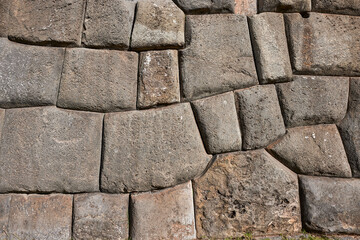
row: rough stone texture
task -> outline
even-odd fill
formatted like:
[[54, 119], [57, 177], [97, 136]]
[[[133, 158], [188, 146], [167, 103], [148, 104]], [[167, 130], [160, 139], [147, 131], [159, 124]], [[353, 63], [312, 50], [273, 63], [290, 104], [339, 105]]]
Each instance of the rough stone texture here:
[[104, 148], [103, 169], [101, 177], [101, 187], [103, 191], [112, 192], [147, 191], [148, 190], [172, 186], [189, 180], [202, 173], [209, 161], [209, 157], [206, 153], [189, 103], [184, 103], [168, 107], [139, 111], [135, 111], [119, 113], [110, 113], [105, 116], [104, 139]]
[[223, 94], [214, 96], [192, 102], [198, 122], [199, 128], [205, 142], [205, 146], [208, 152], [213, 154], [217, 153], [241, 150], [242, 145], [240, 128], [235, 105], [234, 93], [230, 92]]
[[235, 14], [240, 14], [244, 15], [249, 16], [255, 15], [257, 12], [257, 0], [235, 0], [235, 11], [234, 9]]
[[187, 16], [187, 36], [189, 36], [189, 45], [185, 50], [181, 51], [180, 62], [180, 67], [184, 97], [188, 100], [193, 100], [208, 96], [254, 85], [258, 83], [248, 28], [246, 16], [225, 14], [227, 15], [216, 14], [218, 15], [199, 15]]
[[38, 44], [52, 44], [54, 43], [62, 45], [80, 45], [81, 41], [81, 34], [84, 14], [85, 0], [13, 0], [10, 10], [9, 22], [11, 26], [9, 29], [9, 37], [20, 41], [37, 43]]
[[128, 213], [129, 201], [129, 195], [121, 194], [111, 194], [95, 193], [93, 194], [80, 194], [74, 196], [74, 214], [73, 237], [75, 239], [128, 239], [129, 231]]
[[336, 233], [349, 233], [360, 234], [360, 179], [352, 179], [334, 178], [320, 177], [300, 176], [300, 190], [302, 194], [301, 201], [303, 225], [306, 229], [324, 232]]
[[66, 50], [65, 60], [57, 105], [61, 107], [75, 109], [105, 112], [136, 108], [137, 88], [137, 79], [138, 57], [137, 53], [132, 52], [128, 52], [104, 50], [98, 50], [73, 48]]
[[8, 24], [9, 26], [8, 20], [10, 7], [11, 1], [7, 0], [0, 0], [0, 37], [7, 37], [8, 29]]
[[294, 232], [298, 232], [301, 228], [300, 212], [297, 175], [292, 172], [272, 157], [264, 150], [257, 150], [253, 151], [240, 152], [218, 155], [214, 163], [204, 176], [194, 181], [195, 206], [195, 210], [197, 229], [197, 238], [205, 237], [212, 238], [240, 237], [243, 233], [248, 232], [255, 234], [289, 233]]
[[344, 147], [336, 125], [317, 125], [315, 126], [299, 127], [288, 129], [287, 134], [280, 140], [271, 145], [268, 149], [282, 162], [293, 171], [299, 174], [347, 177], [351, 177], [351, 171]]
[[131, 239], [137, 240], [156, 239], [172, 239], [176, 240], [195, 239], [196, 237], [192, 187], [190, 182], [168, 189], [160, 191], [147, 193], [135, 194], [131, 195], [132, 216]]
[[138, 96], [137, 106], [141, 108], [148, 107], [160, 104], [166, 104], [180, 102], [179, 68], [178, 67], [178, 52], [175, 50], [165, 50], [163, 51], [149, 51], [140, 53], [140, 68], [139, 73]]
[[263, 84], [290, 81], [292, 76], [292, 70], [289, 55], [285, 30], [285, 26], [282, 14], [280, 13], [263, 13], [250, 17], [249, 23], [252, 34], [251, 34], [254, 50], [254, 52], [259, 80]]
[[173, 0], [185, 13], [190, 14], [199, 14], [220, 13], [233, 13], [234, 11], [234, 0], [195, 0], [197, 1], [191, 0]]
[[360, 76], [360, 56], [358, 53], [360, 49], [360, 18], [355, 16], [349, 16], [328, 14], [310, 13], [308, 18], [304, 18], [298, 13], [285, 15], [292, 64], [296, 72], [300, 73], [320, 75], [333, 75], [356, 76]]
[[358, 0], [312, 0], [312, 10], [318, 12], [332, 13], [336, 14], [355, 15], [360, 15], [360, 1]]
[[346, 113], [349, 88], [349, 79], [345, 77], [305, 76], [294, 76], [294, 81], [288, 83], [276, 84], [286, 126], [289, 127], [327, 123], [335, 123], [343, 119]]
[[151, 49], [158, 49], [179, 48], [183, 46], [185, 42], [185, 14], [170, 0], [140, 0], [137, 4], [137, 11], [133, 30], [132, 34], [131, 47], [138, 50]]
[[111, 47], [119, 49], [128, 49], [130, 45], [130, 39], [132, 27], [134, 19], [135, 7], [136, 3], [125, 0], [88, 0], [87, 3], [82, 42], [87, 46], [102, 47]]
[[32, 106], [51, 105], [55, 105], [56, 101], [63, 62], [64, 54], [64, 49], [60, 48], [52, 48], [24, 45], [11, 42], [4, 38], [0, 39], [0, 89], [0, 107], [4, 108]]
[[11, 191], [20, 192], [74, 192], [97, 191], [99, 188], [99, 178], [101, 151], [102, 123], [102, 114], [79, 112], [63, 110], [52, 107], [42, 107], [40, 108], [9, 109], [6, 112], [0, 148], [0, 192], [7, 192]]
[[1, 196], [0, 194], [0, 240], [7, 240], [8, 238], [8, 224], [10, 209], [11, 195], [6, 194], [2, 194]]
[[258, 4], [259, 12], [307, 12], [311, 11], [311, 0], [258, 0]]
[[4, 109], [0, 109], [0, 140], [1, 138], [3, 126], [5, 115], [5, 111]]
[[243, 141], [243, 149], [252, 149], [261, 148], [266, 146], [279, 137], [285, 134], [285, 128], [281, 113], [281, 111], [277, 97], [276, 90], [274, 85], [264, 85], [262, 86], [257, 86], [242, 90], [235, 91], [238, 103], [239, 115]]

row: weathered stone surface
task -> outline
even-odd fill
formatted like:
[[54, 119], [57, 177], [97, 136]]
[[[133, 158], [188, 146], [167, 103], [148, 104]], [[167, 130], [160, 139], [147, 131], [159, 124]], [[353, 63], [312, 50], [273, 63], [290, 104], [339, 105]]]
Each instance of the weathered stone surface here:
[[0, 109], [0, 140], [1, 138], [1, 137], [3, 126], [5, 115], [5, 110], [4, 109]]
[[202, 173], [210, 160], [204, 149], [198, 129], [189, 102], [168, 107], [139, 111], [106, 114], [104, 124], [104, 150], [103, 169], [101, 177], [101, 189], [108, 192], [148, 191], [148, 190], [172, 186], [189, 180]]
[[336, 14], [355, 15], [360, 15], [360, 4], [359, 0], [312, 0], [312, 10], [317, 12], [332, 13]]
[[261, 86], [257, 86], [242, 90], [235, 91], [238, 103], [239, 115], [243, 141], [243, 149], [253, 149], [265, 147], [273, 141], [285, 133], [285, 128], [281, 113], [281, 111], [277, 97], [276, 90], [274, 85], [265, 85]]
[[89, 49], [73, 48], [66, 50], [65, 60], [58, 99], [57, 105], [61, 107], [75, 109], [105, 112], [136, 108], [137, 88], [137, 79], [138, 57], [137, 53], [109, 50], [97, 50]]
[[257, 14], [257, 0], [235, 0], [235, 11], [234, 9], [235, 14], [240, 14], [248, 16], [251, 16]]
[[307, 12], [311, 11], [311, 0], [258, 0], [258, 5], [260, 13], [261, 12]]
[[87, 3], [83, 35], [82, 41], [86, 46], [103, 47], [111, 47], [119, 49], [128, 49], [130, 45], [130, 39], [135, 10], [136, 3], [125, 0], [88, 0]]
[[230, 92], [223, 94], [214, 96], [192, 102], [198, 122], [199, 128], [205, 142], [205, 146], [208, 152], [213, 154], [217, 153], [241, 150], [242, 145], [240, 127], [235, 105], [234, 93]]
[[137, 11], [132, 35], [131, 46], [134, 49], [142, 50], [147, 49], [156, 49], [179, 48], [183, 46], [185, 42], [185, 14], [170, 0], [140, 0], [137, 4]]
[[285, 31], [285, 26], [282, 13], [263, 13], [250, 17], [249, 19], [251, 34], [254, 50], [254, 52], [260, 83], [264, 84], [269, 83], [283, 82], [291, 80], [292, 73]]
[[129, 231], [128, 213], [129, 201], [129, 195], [121, 194], [112, 194], [94, 193], [92, 194], [80, 194], [74, 196], [74, 214], [73, 237], [75, 239], [128, 239]]
[[360, 234], [360, 179], [329, 178], [327, 177], [320, 177], [300, 176], [300, 190], [302, 193], [301, 198], [302, 216], [304, 227], [309, 230], [313, 230], [323, 232], [336, 233], [351, 233]]
[[172, 239], [176, 240], [189, 239], [196, 239], [192, 186], [190, 181], [186, 183], [165, 190], [154, 192], [135, 194], [131, 195], [132, 217], [131, 238], [135, 240], [142, 239]]
[[288, 129], [287, 134], [280, 140], [268, 147], [271, 152], [275, 154], [279, 160], [292, 170], [299, 174], [347, 177], [351, 177], [351, 171], [343, 145], [341, 138], [337, 129], [336, 125], [318, 125], [314, 126], [299, 127]]
[[140, 67], [139, 74], [138, 97], [137, 105], [141, 108], [148, 107], [160, 104], [166, 104], [180, 102], [179, 68], [178, 67], [178, 52], [175, 50], [165, 50], [163, 51], [149, 51], [140, 53]]
[[252, 151], [240, 152], [218, 155], [214, 163], [204, 176], [194, 181], [195, 207], [195, 212], [198, 238], [205, 237], [214, 238], [239, 237], [246, 232], [251, 232], [254, 234], [275, 234], [297, 232], [301, 229], [300, 212], [297, 175], [292, 172], [272, 157], [264, 150], [256, 150]]
[[4, 194], [0, 195], [0, 240], [7, 240], [9, 236], [8, 229], [9, 217], [10, 209], [11, 195], [7, 194]]
[[99, 188], [99, 178], [101, 151], [102, 123], [103, 118], [102, 114], [62, 110], [52, 107], [41, 107], [39, 108], [7, 109], [6, 112], [0, 147], [0, 192], [7, 192], [11, 191], [22, 192], [74, 192], [97, 191]]
[[0, 107], [6, 108], [15, 107], [50, 105], [55, 105], [56, 101], [64, 55], [64, 49], [60, 48], [52, 48], [24, 45], [11, 42], [4, 38], [0, 39], [0, 89]]
[[20, 41], [37, 43], [42, 44], [52, 44], [54, 43], [64, 45], [80, 45], [81, 41], [81, 35], [85, 4], [85, 0], [58, 0], [54, 1], [44, 0], [13, 0], [10, 10], [9, 23], [11, 23], [11, 27], [9, 29], [9, 37]]
[[198, 14], [219, 13], [233, 13], [234, 11], [234, 0], [195, 0], [197, 1], [191, 0], [174, 0], [174, 1], [185, 13], [190, 14]]
[[[11, 3], [11, 1], [7, 0], [0, 0], [0, 37], [7, 37], [8, 29], [9, 25], [8, 20], [9, 16], [9, 12]], [[0, 230], [1, 232], [1, 228]]]
[[345, 77], [305, 76], [294, 76], [293, 82], [278, 84], [276, 85], [278, 91], [280, 102], [283, 112], [285, 123], [288, 127], [326, 123], [335, 123], [343, 119], [346, 113], [349, 88], [349, 79]]
[[358, 53], [360, 49], [360, 18], [355, 16], [350, 16], [315, 13], [311, 12], [308, 18], [303, 18], [299, 13], [289, 14], [285, 14], [285, 19], [289, 41], [290, 52], [292, 64], [298, 74], [299, 73], [322, 75], [333, 75], [360, 76], [360, 55]]
[[193, 100], [208, 96], [254, 85], [258, 83], [248, 28], [246, 16], [225, 14], [227, 15], [216, 14], [218, 15], [197, 15], [187, 16], [187, 36], [189, 36], [189, 45], [185, 50], [181, 51], [180, 62], [183, 89], [185, 98], [189, 100]]

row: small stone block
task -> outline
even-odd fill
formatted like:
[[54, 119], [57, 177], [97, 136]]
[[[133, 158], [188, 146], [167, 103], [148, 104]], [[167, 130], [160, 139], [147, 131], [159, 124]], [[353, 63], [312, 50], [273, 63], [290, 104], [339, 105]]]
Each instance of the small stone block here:
[[307, 12], [311, 11], [311, 0], [258, 0], [259, 12]]
[[235, 0], [235, 4], [234, 13], [248, 16], [252, 16], [256, 14], [257, 14], [257, 0]]
[[8, 19], [9, 17], [9, 11], [10, 9], [11, 1], [7, 0], [0, 0], [0, 37], [7, 37], [9, 25]]
[[360, 16], [360, 1], [358, 0], [312, 0], [312, 10], [315, 12], [319, 12], [336, 14], [340, 14], [351, 15]]
[[234, 11], [234, 0], [195, 0], [197, 1], [191, 0], [174, 0], [175, 3], [187, 14], [207, 14], [212, 13], [210, 14], [217, 13], [233, 13]]

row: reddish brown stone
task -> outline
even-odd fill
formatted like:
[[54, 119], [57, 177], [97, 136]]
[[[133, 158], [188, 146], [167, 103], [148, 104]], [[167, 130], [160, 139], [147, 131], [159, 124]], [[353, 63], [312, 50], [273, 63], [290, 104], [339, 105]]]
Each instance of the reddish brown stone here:
[[255, 0], [235, 0], [235, 14], [240, 14], [250, 16], [255, 15], [257, 12], [257, 1]]

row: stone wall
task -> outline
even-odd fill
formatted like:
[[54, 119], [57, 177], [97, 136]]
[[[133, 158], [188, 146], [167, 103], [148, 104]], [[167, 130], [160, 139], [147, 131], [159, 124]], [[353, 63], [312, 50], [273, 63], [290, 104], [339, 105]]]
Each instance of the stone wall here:
[[257, 236], [297, 235], [304, 229], [309, 232], [328, 234], [348, 234], [347, 239], [360, 239], [360, 0], [202, 0], [0, 0], [0, 239], [28, 239], [227, 239], [240, 237], [247, 233]]

